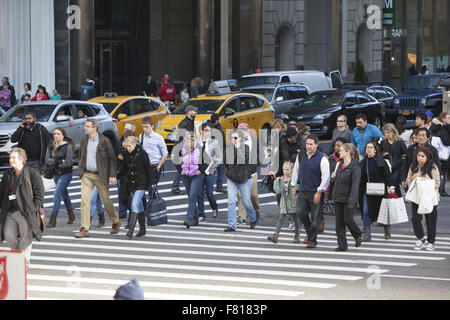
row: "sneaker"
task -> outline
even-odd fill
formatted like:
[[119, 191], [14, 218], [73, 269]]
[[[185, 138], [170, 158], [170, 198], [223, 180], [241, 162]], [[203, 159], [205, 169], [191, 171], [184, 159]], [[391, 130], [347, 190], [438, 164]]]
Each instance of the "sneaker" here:
[[425, 247], [425, 240], [417, 240], [417, 241], [414, 248], [416, 250], [421, 250], [424, 245]]
[[173, 194], [180, 195], [184, 194], [184, 192], [183, 192], [178, 188], [174, 188], [176, 189], [172, 189], [171, 191]]
[[295, 231], [295, 226], [294, 221], [292, 221], [289, 226], [289, 230], [294, 231]]
[[426, 247], [426, 251], [434, 251], [435, 249], [435, 244], [428, 243], [428, 245]]
[[206, 220], [206, 218], [204, 217], [199, 217], [198, 223], [199, 222], [205, 222]]
[[245, 225], [246, 224], [246, 220], [245, 219], [241, 220], [240, 218], [237, 218], [237, 224], [240, 225]]
[[216, 210], [213, 210], [213, 218], [216, 219], [217, 218], [219, 214], [218, 209], [214, 209]]

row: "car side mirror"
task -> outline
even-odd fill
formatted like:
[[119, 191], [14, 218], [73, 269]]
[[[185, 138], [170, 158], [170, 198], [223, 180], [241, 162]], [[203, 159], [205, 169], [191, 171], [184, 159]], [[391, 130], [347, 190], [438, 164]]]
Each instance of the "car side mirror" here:
[[285, 99], [281, 96], [278, 96], [276, 99], [276, 102], [281, 102]]
[[70, 117], [66, 115], [59, 115], [61, 116], [57, 116], [56, 121], [56, 122], [60, 122], [69, 121], [70, 119]]
[[125, 120], [127, 117], [127, 115], [125, 114], [119, 114], [118, 116], [118, 120]]

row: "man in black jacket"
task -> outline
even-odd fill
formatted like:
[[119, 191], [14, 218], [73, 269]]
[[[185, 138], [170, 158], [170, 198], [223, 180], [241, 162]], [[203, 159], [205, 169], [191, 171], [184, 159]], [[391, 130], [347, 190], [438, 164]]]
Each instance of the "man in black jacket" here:
[[430, 131], [423, 127], [418, 129], [417, 134], [417, 143], [412, 145], [408, 147], [405, 160], [403, 164], [401, 176], [402, 185], [405, 189], [407, 185], [406, 182], [406, 178], [410, 167], [415, 157], [417, 157], [418, 149], [419, 147], [423, 147], [427, 148], [432, 152], [433, 156], [433, 160], [441, 173], [441, 165], [437, 149], [428, 142], [431, 136]]
[[142, 93], [147, 96], [158, 97], [158, 88], [156, 82], [152, 79], [152, 75], [149, 75], [146, 82], [145, 83], [142, 90], [143, 91]]
[[28, 166], [33, 168], [41, 173], [41, 169], [45, 162], [45, 157], [48, 144], [50, 139], [50, 135], [46, 128], [40, 124], [36, 122], [36, 115], [30, 111], [25, 114], [25, 120], [21, 122], [19, 128], [15, 131], [11, 137], [11, 143], [18, 143], [18, 147], [25, 150], [28, 158], [27, 165]]

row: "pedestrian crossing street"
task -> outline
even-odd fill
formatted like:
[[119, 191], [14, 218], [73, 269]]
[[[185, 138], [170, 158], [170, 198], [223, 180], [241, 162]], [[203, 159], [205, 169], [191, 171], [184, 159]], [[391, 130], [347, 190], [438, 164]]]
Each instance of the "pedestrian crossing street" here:
[[[93, 222], [89, 238], [76, 239], [72, 236], [78, 229], [80, 218], [78, 213], [75, 224], [69, 227], [65, 225], [66, 218], [63, 204], [56, 229], [47, 229], [41, 242], [33, 242], [30, 270], [28, 274], [28, 299], [87, 300], [112, 300], [117, 288], [137, 277], [147, 299], [182, 300], [247, 300], [306, 299], [321, 292], [347, 286], [364, 287], [369, 276], [376, 274], [389, 280], [389, 276], [406, 274], [411, 270], [420, 266], [446, 262], [450, 253], [450, 238], [438, 236], [435, 252], [417, 251], [412, 250], [415, 240], [413, 233], [398, 233], [393, 227], [393, 238], [387, 242], [378, 228], [373, 230], [372, 241], [355, 249], [354, 241], [348, 232], [349, 248], [348, 252], [334, 252], [337, 245], [335, 233], [330, 225], [318, 238], [319, 246], [311, 251], [304, 244], [292, 244], [293, 232], [286, 228], [282, 229], [278, 244], [270, 243], [266, 237], [274, 232], [274, 226], [263, 221], [254, 230], [250, 230], [248, 225], [238, 225], [238, 232], [230, 234], [225, 233], [227, 200], [225, 194], [218, 194], [220, 217], [215, 220], [211, 218], [211, 211], [206, 200], [207, 221], [187, 230], [182, 224], [187, 206], [187, 195], [171, 195], [170, 180], [159, 182], [161, 196], [167, 201], [170, 224], [147, 228], [147, 235], [142, 238], [126, 239], [124, 229], [117, 235], [109, 235], [110, 225], [98, 230]], [[80, 180], [75, 175], [69, 190], [75, 210], [80, 208]], [[260, 194], [261, 207], [277, 204], [273, 194]], [[47, 192], [44, 205], [48, 219], [53, 203], [53, 192]], [[117, 188], [111, 188], [111, 198], [117, 203]], [[326, 217], [328, 223], [334, 217]], [[8, 249], [4, 242], [0, 247]], [[301, 239], [306, 235], [302, 230]], [[272, 214], [278, 217], [278, 211]]]

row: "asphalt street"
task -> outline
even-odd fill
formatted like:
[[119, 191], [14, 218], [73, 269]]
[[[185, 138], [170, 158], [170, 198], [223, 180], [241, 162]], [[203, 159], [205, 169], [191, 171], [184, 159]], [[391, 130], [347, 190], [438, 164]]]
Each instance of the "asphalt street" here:
[[[392, 226], [392, 240], [383, 240], [383, 229], [374, 225], [372, 232], [373, 241], [354, 248], [354, 241], [348, 232], [349, 248], [348, 252], [334, 252], [337, 245], [334, 229], [334, 216], [326, 216], [326, 231], [318, 237], [318, 248], [311, 250], [306, 248], [304, 244], [292, 244], [293, 232], [289, 230], [287, 222], [283, 227], [278, 245], [269, 242], [266, 237], [273, 233], [278, 217], [278, 210], [274, 194], [260, 193], [261, 211], [261, 220], [254, 230], [250, 230], [248, 225], [239, 225], [236, 233], [223, 233], [227, 219], [227, 195], [217, 194], [220, 216], [215, 220], [206, 199], [207, 221], [187, 230], [182, 224], [187, 210], [187, 195], [172, 195], [170, 189], [175, 173], [173, 165], [168, 163], [159, 185], [159, 193], [168, 202], [169, 224], [156, 227], [147, 227], [147, 236], [128, 240], [123, 229], [127, 220], [122, 220], [122, 231], [117, 235], [109, 235], [111, 223], [107, 217], [105, 228], [96, 228], [97, 216], [93, 222], [89, 238], [76, 239], [72, 236], [79, 230], [80, 216], [80, 178], [75, 174], [69, 190], [76, 216], [75, 225], [66, 225], [67, 215], [63, 204], [59, 215], [56, 229], [46, 229], [42, 242], [34, 242], [28, 279], [28, 299], [112, 300], [117, 287], [137, 277], [144, 290], [146, 299], [183, 300], [224, 300], [235, 299], [270, 300], [311, 299], [450, 299], [450, 198], [443, 199], [438, 208], [438, 218], [436, 252], [413, 251], [415, 240], [411, 222]], [[44, 205], [48, 221], [53, 203], [53, 193], [47, 192]], [[111, 186], [111, 199], [117, 203], [117, 188]], [[355, 216], [355, 220], [362, 226], [361, 216]], [[7, 249], [7, 244], [3, 243], [0, 247]], [[301, 239], [306, 235], [302, 230]]]

